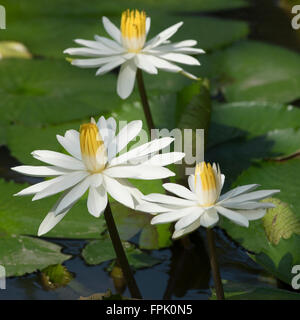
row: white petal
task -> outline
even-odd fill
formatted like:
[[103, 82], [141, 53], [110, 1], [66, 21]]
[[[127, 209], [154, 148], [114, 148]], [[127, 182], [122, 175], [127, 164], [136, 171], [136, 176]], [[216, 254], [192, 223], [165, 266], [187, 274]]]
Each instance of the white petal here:
[[96, 75], [96, 76], [105, 74], [106, 73], [119, 66], [120, 65], [125, 62], [125, 59], [122, 57], [121, 56], [117, 56], [109, 62], [105, 64], [97, 70]]
[[238, 209], [244, 209], [248, 210], [250, 209], [269, 208], [274, 208], [275, 206], [274, 204], [270, 203], [260, 202], [250, 201], [242, 202], [238, 202], [224, 201], [223, 203], [222, 201], [222, 206], [227, 208]]
[[35, 195], [32, 200], [34, 201], [37, 200], [56, 194], [60, 192], [68, 189], [72, 187], [81, 181], [86, 177], [90, 174], [90, 173], [81, 171], [82, 172], [73, 172], [57, 178], [56, 178], [52, 180], [57, 180], [53, 183]]
[[[157, 215], [151, 220], [151, 224], [160, 224], [173, 222], [178, 220], [195, 212], [195, 210], [199, 210], [199, 207], [187, 207], [189, 208], [184, 208], [179, 210], [162, 213]], [[200, 211], [202, 212], [201, 208]]]
[[163, 186], [166, 190], [182, 198], [188, 199], [189, 200], [196, 201], [197, 199], [196, 195], [188, 189], [185, 187], [181, 185], [173, 183], [167, 183], [163, 184]]
[[142, 121], [140, 120], [134, 120], [136, 121], [132, 121], [126, 125], [126, 126], [121, 129], [117, 136], [116, 135], [109, 146], [108, 153], [108, 158], [111, 159], [117, 154], [125, 148], [128, 144], [131, 141], [139, 134], [142, 128]]
[[148, 56], [140, 53], [141, 54], [137, 54], [134, 59], [135, 59], [136, 66], [141, 69], [150, 74], [157, 74], [158, 72], [155, 66], [152, 64], [151, 59], [148, 59]]
[[135, 201], [135, 206], [141, 203], [142, 203], [146, 202], [141, 199], [144, 196], [142, 192], [137, 188], [132, 185], [127, 179], [117, 178], [116, 179], [120, 184], [126, 188], [131, 195]]
[[186, 70], [181, 70], [180, 73], [188, 78], [192, 80], [198, 80], [200, 79], [196, 76], [190, 73], [185, 71]]
[[102, 20], [104, 27], [106, 31], [113, 39], [119, 43], [121, 43], [121, 33], [119, 29], [106, 17], [103, 17]]
[[191, 65], [200, 65], [199, 61], [193, 57], [190, 56], [185, 54], [177, 53], [173, 53], [172, 52], [168, 53], [160, 54], [160, 57], [167, 60], [173, 61], [179, 63]]
[[[118, 43], [114, 42], [116, 45], [114, 46], [110, 45], [113, 41], [102, 37], [96, 36], [95, 35], [95, 40], [75, 39], [75, 43], [85, 46], [89, 48], [100, 50], [99, 51], [101, 55], [101, 52], [105, 52], [106, 55], [118, 53], [120, 53], [120, 50], [117, 50], [121, 47], [116, 44]], [[106, 42], [106, 41], [102, 39], [110, 40]]]
[[96, 173], [90, 176], [90, 182], [91, 186], [92, 186], [96, 188], [100, 186], [103, 182], [103, 177], [102, 173]]
[[89, 192], [87, 204], [88, 209], [89, 213], [98, 218], [105, 209], [107, 205], [108, 200], [107, 193], [104, 187], [102, 186], [98, 188], [90, 187]]
[[200, 219], [198, 219], [193, 223], [187, 227], [183, 229], [177, 230], [175, 230], [172, 236], [173, 239], [177, 239], [196, 230], [196, 229], [200, 227]]
[[[113, 61], [115, 61], [116, 57], [117, 56], [111, 56], [107, 57], [98, 58], [90, 59], [78, 59], [72, 60], [71, 64], [78, 67], [85, 68], [97, 68], [102, 66]], [[117, 57], [119, 57], [118, 55]]]
[[190, 190], [194, 193], [195, 193], [195, 177], [194, 175], [190, 175], [188, 178], [188, 182]]
[[113, 178], [123, 178], [142, 179], [146, 180], [161, 179], [176, 175], [173, 172], [167, 168], [158, 166], [142, 165], [127, 165], [123, 166], [119, 166], [111, 167], [107, 169], [103, 172], [107, 175]]
[[68, 191], [61, 200], [58, 205], [55, 211], [56, 216], [57, 215], [66, 210], [69, 206], [73, 206], [76, 201], [83, 196], [85, 192], [86, 192], [90, 185], [90, 181], [89, 176]]
[[144, 202], [137, 205], [135, 209], [138, 211], [141, 211], [154, 214], [158, 213], [162, 213], [169, 212], [171, 208], [169, 208], [165, 205], [166, 206], [159, 205], [155, 203], [152, 203], [144, 201]]
[[31, 153], [34, 158], [43, 162], [56, 166], [67, 169], [74, 170], [85, 170], [85, 167], [83, 163], [79, 160], [67, 155], [57, 152], [45, 150], [37, 150]]
[[166, 152], [168, 153], [157, 154], [149, 159], [149, 160], [143, 162], [143, 164], [147, 164], [155, 166], [166, 166], [172, 163], [175, 163], [183, 159], [185, 155], [185, 153], [181, 152]]
[[175, 163], [183, 159], [185, 155], [185, 153], [179, 152], [172, 152], [168, 153], [164, 153], [155, 155], [148, 160], [142, 163], [144, 164], [164, 166], [174, 163]]
[[101, 116], [98, 121], [97, 124], [99, 131], [104, 141], [105, 147], [108, 148], [113, 139], [114, 139], [116, 131], [116, 122], [114, 118], [112, 117], [108, 118], [107, 120], [102, 116]]
[[126, 99], [132, 93], [134, 86], [137, 68], [135, 64], [132, 60], [129, 60], [124, 63], [121, 68], [118, 76], [117, 87], [117, 92], [119, 96], [123, 99]]
[[38, 231], [38, 236], [40, 236], [47, 233], [59, 223], [69, 211], [72, 208], [69, 208], [65, 211], [58, 215], [55, 215], [55, 210], [61, 199], [59, 199], [44, 219], [40, 225]]
[[107, 124], [108, 125], [106, 126], [114, 132], [116, 132], [116, 120], [112, 117], [111, 117], [106, 120]]
[[230, 201], [235, 202], [242, 202], [247, 201], [260, 200], [271, 196], [281, 191], [279, 190], [259, 190], [261, 191], [256, 191], [248, 193], [238, 196], [230, 198]]
[[81, 160], [81, 156], [80, 139], [79, 132], [75, 130], [67, 130], [64, 137], [59, 135], [56, 136], [58, 141], [69, 154], [78, 159]]
[[249, 185], [241, 186], [233, 189], [222, 195], [221, 196], [219, 200], [221, 201], [225, 200], [229, 198], [231, 198], [244, 193], [247, 192], [251, 191], [255, 189], [260, 185], [257, 184], [251, 184]]
[[266, 213], [266, 209], [258, 209], [256, 210], [238, 210], [239, 213], [244, 216], [250, 221], [259, 219], [263, 217]]
[[126, 153], [119, 156], [111, 160], [110, 164], [112, 166], [135, 160], [137, 158], [143, 157], [149, 154], [151, 154], [163, 149], [171, 144], [174, 140], [174, 138], [166, 137], [162, 138], [153, 140], [149, 142], [131, 150]]
[[201, 208], [197, 207], [195, 207], [193, 211], [189, 214], [180, 219], [175, 225], [175, 230], [178, 230], [183, 229], [189, 226], [197, 220], [203, 214], [203, 210]]
[[197, 41], [195, 40], [183, 40], [185, 41], [176, 42], [178, 43], [173, 43], [169, 45], [164, 45], [159, 47], [159, 49], [165, 49], [165, 48], [169, 50], [170, 52], [173, 49], [184, 47], [191, 47], [197, 45]]
[[162, 204], [175, 205], [184, 207], [188, 207], [195, 206], [196, 202], [195, 201], [187, 200], [171, 196], [162, 194], [153, 193], [143, 197], [142, 199], [147, 201], [154, 202]]
[[146, 36], [147, 36], [150, 30], [151, 23], [151, 19], [152, 18], [148, 17], [146, 19]]
[[114, 51], [120, 53], [124, 53], [125, 51], [123, 47], [117, 42], [113, 40], [103, 37], [96, 35], [94, 37], [97, 43], [105, 46], [112, 49]]
[[201, 217], [200, 218], [200, 225], [207, 228], [210, 227], [212, 227], [218, 223], [219, 219], [219, 217], [216, 209], [215, 208], [211, 208], [211, 209], [205, 211]]
[[183, 71], [182, 70], [182, 68], [178, 66], [163, 59], [153, 55], [148, 55], [148, 58], [151, 63], [157, 68], [170, 72], [175, 72], [175, 73]]
[[127, 189], [127, 188], [121, 185], [117, 180], [104, 175], [104, 181], [107, 192], [117, 201], [126, 206], [132, 208], [134, 208], [134, 203], [131, 195]]
[[161, 32], [155, 37], [148, 41], [145, 45], [145, 49], [150, 49], [156, 47], [162, 43], [166, 40], [167, 40], [176, 33], [178, 29], [182, 26], [183, 22], [180, 22], [166, 29]]
[[62, 176], [49, 180], [44, 181], [33, 185], [26, 188], [15, 194], [13, 195], [18, 196], [22, 196], [31, 195], [39, 192], [45, 189], [51, 185], [63, 179], [63, 176]]
[[249, 222], [247, 218], [239, 213], [235, 211], [219, 206], [216, 206], [217, 211], [221, 214], [234, 222], [239, 225], [247, 227], [249, 226]]
[[11, 170], [21, 173], [28, 176], [45, 177], [56, 176], [71, 172], [68, 170], [53, 166], [27, 166], [23, 165], [25, 166], [19, 166], [11, 168]]
[[[107, 48], [103, 50], [90, 48], [82, 47], [78, 48], [71, 48], [64, 50], [64, 54], [87, 57], [96, 57], [110, 55], [110, 56], [116, 54], [115, 52], [112, 52], [112, 50]], [[90, 60], [90, 59], [89, 59], [74, 59], [76, 60], [72, 60], [71, 64], [76, 65], [78, 64], [79, 67], [85, 67], [79, 63], [81, 62], [73, 62], [79, 60], [79, 61]], [[95, 59], [91, 59], [92, 60], [97, 60]]]

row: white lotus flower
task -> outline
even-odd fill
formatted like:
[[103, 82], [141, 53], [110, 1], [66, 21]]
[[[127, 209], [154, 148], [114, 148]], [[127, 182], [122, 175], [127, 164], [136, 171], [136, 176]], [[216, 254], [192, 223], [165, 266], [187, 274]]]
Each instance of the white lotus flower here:
[[162, 179], [175, 174], [164, 166], [180, 160], [184, 157], [184, 153], [174, 152], [159, 154], [154, 154], [172, 143], [174, 139], [167, 137], [151, 141], [122, 154], [117, 156], [139, 133], [142, 127], [142, 120], [132, 121], [116, 135], [116, 121], [112, 118], [106, 119], [102, 116], [97, 123], [92, 119], [91, 123], [81, 125], [80, 132], [73, 130], [67, 130], [64, 136], [57, 135], [57, 140], [70, 155], [46, 150], [39, 150], [32, 152], [33, 157], [49, 165], [46, 166], [19, 166], [11, 169], [28, 176], [50, 177], [54, 176], [56, 178], [35, 184], [18, 192], [17, 196], [34, 195], [32, 201], [40, 199], [65, 191], [43, 221], [39, 228], [38, 235], [44, 234], [51, 230], [67, 213], [81, 196], [89, 189], [87, 204], [88, 212], [98, 218], [107, 206], [108, 194], [123, 205], [134, 208], [143, 194], [129, 183], [126, 178], [141, 179]]
[[84, 47], [66, 49], [64, 53], [77, 56], [89, 57], [89, 59], [76, 59], [72, 61], [73, 65], [84, 68], [98, 68], [96, 75], [102, 75], [121, 65], [121, 69], [118, 77], [117, 88], [117, 92], [121, 98], [125, 99], [130, 95], [134, 87], [137, 67], [151, 74], [157, 74], [159, 69], [175, 73], [180, 72], [193, 79], [197, 79], [196, 77], [186, 72], [180, 67], [171, 62], [175, 62], [190, 65], [200, 65], [199, 61], [187, 54], [195, 54], [204, 53], [203, 49], [191, 48], [198, 43], [194, 40], [187, 40], [172, 44], [168, 40], [182, 26], [183, 22], [180, 22], [166, 29], [153, 38], [146, 42], [147, 35], [150, 29], [150, 18], [146, 16], [145, 12], [133, 11], [127, 10], [122, 14], [120, 31], [108, 18], [103, 17], [102, 21], [105, 29], [112, 39], [110, 39], [96, 35], [94, 41], [80, 39], [76, 39], [75, 42]]
[[152, 219], [151, 224], [157, 224], [168, 223], [176, 221], [173, 238], [178, 238], [193, 231], [201, 226], [206, 227], [212, 227], [217, 224], [219, 217], [218, 213], [224, 216], [239, 225], [249, 227], [249, 221], [262, 218], [266, 214], [266, 209], [274, 207], [273, 203], [258, 202], [261, 200], [281, 191], [279, 190], [261, 190], [252, 192], [260, 185], [255, 184], [247, 185], [238, 187], [220, 196], [225, 177], [220, 171], [219, 166], [207, 164], [203, 162], [196, 166], [195, 171], [195, 175], [190, 175], [188, 179], [189, 189], [178, 184], [170, 183], [163, 184], [163, 188], [179, 197], [159, 194], [150, 194], [141, 198], [147, 202], [138, 204], [135, 209], [151, 213], [154, 212], [160, 213]]

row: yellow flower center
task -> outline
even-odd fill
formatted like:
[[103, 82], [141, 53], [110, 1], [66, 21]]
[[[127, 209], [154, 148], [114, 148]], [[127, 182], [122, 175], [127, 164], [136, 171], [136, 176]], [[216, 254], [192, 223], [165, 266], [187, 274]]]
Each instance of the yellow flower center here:
[[124, 46], [129, 52], [133, 52], [137, 53], [142, 49], [145, 43], [146, 37], [146, 14], [144, 11], [132, 10], [131, 11], [128, 9], [122, 13], [121, 24], [122, 41]]
[[84, 124], [80, 126], [80, 145], [83, 163], [86, 165], [87, 170], [93, 173], [100, 172], [104, 169], [107, 161], [107, 154], [103, 139], [100, 134], [97, 126], [94, 120], [92, 119], [91, 123]]
[[205, 162], [200, 162], [202, 163], [197, 164], [195, 170], [195, 188], [197, 191], [197, 180], [200, 179], [201, 183], [201, 187], [198, 189], [200, 190], [198, 193], [201, 198], [201, 204], [204, 206], [209, 206], [214, 204], [217, 199], [218, 195], [218, 186], [217, 188], [218, 183], [216, 180], [216, 178], [214, 170], [210, 164], [210, 163], [206, 164]]

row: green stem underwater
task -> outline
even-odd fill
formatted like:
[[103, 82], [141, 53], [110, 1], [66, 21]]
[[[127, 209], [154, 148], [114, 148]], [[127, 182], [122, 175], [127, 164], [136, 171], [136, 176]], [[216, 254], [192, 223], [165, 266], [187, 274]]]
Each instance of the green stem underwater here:
[[108, 229], [113, 245], [117, 258], [117, 260], [122, 270], [128, 286], [128, 288], [132, 297], [138, 299], [142, 299], [142, 296], [137, 285], [127, 259], [125, 252], [116, 227], [109, 202], [108, 202], [107, 206], [104, 212], [104, 215]]
[[225, 300], [223, 287], [220, 274], [219, 267], [217, 259], [215, 242], [213, 229], [209, 228], [207, 228], [207, 238], [209, 251], [209, 255], [212, 272], [213, 276], [216, 293], [217, 299], [220, 300]]

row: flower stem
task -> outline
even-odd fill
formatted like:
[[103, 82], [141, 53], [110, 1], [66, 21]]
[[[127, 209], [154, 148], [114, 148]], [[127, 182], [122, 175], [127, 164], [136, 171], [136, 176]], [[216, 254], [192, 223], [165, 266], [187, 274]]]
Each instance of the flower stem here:
[[218, 300], [224, 300], [224, 293], [223, 286], [221, 280], [218, 262], [217, 259], [215, 242], [214, 237], [214, 233], [213, 229], [209, 228], [207, 228], [207, 238], [209, 250], [210, 263], [211, 265], [213, 275], [216, 294]]
[[109, 202], [104, 212], [104, 215], [108, 229], [113, 245], [117, 258], [119, 265], [120, 265], [126, 280], [132, 298], [142, 299], [142, 296], [137, 285], [127, 259], [123, 246], [120, 239], [118, 231], [115, 224], [111, 209]]
[[143, 78], [142, 70], [138, 68], [137, 73], [137, 80], [140, 97], [142, 102], [144, 113], [147, 123], [148, 128], [151, 134], [151, 132], [154, 128], [155, 129], [154, 123], [151, 112], [150, 108], [146, 91]]

